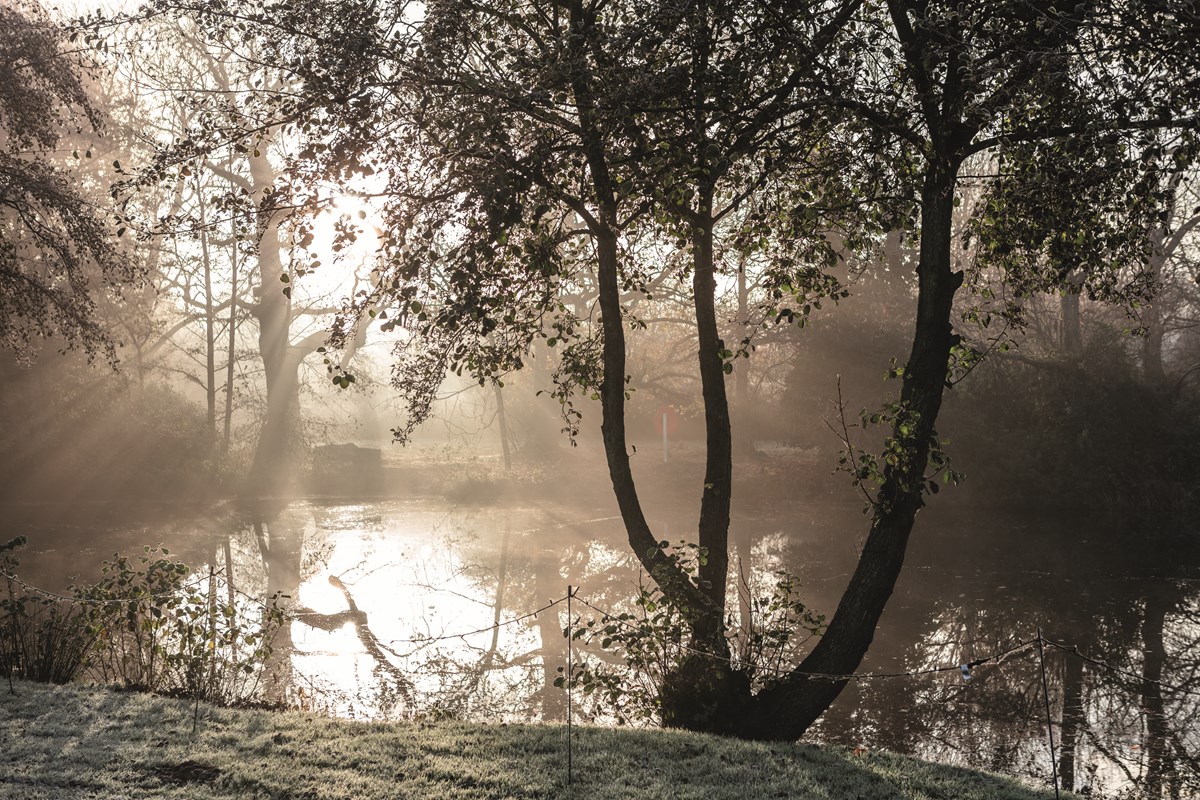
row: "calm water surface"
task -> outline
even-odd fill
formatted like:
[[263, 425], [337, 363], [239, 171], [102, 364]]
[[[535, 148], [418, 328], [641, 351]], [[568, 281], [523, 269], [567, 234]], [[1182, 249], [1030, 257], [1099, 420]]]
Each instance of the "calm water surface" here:
[[[429, 499], [348, 504], [295, 503], [284, 506], [167, 514], [150, 522], [48, 521], [46, 513], [27, 512], [24, 575], [37, 585], [61, 589], [66, 575], [94, 578], [103, 557], [161, 541], [195, 568], [227, 571], [243, 604], [283, 591], [293, 616], [276, 643], [279, 690], [295, 705], [348, 717], [386, 719], [442, 714], [481, 720], [562, 720], [566, 711], [565, 692], [553, 684], [567, 658], [564, 597], [569, 585], [597, 609], [631, 612], [641, 576], [613, 508], [547, 504], [463, 507]], [[1036, 647], [975, 669], [967, 682], [956, 667], [1043, 634], [1105, 664], [1087, 663], [1052, 647], [1045, 654], [1056, 748], [1074, 739], [1074, 785], [1135, 792], [1150, 772], [1162, 772], [1179, 797], [1200, 796], [1200, 582], [1195, 533], [1160, 521], [1143, 527], [1045, 516], [1027, 520], [936, 507], [920, 516], [904, 571], [862, 673], [903, 673], [949, 667], [946, 672], [853, 681], [819, 726], [818, 737], [852, 746], [885, 748], [987, 768], [1049, 784], [1050, 766], [1042, 676]], [[731, 583], [732, 612], [745, 615], [748, 597], [765, 595], [781, 569], [799, 576], [803, 601], [816, 612], [831, 613], [855, 563], [865, 521], [857, 507], [793, 507], [737, 514], [731, 529], [737, 579]], [[660, 538], [676, 541], [695, 528], [694, 511], [662, 508], [651, 522]], [[603, 708], [577, 696], [576, 719], [611, 721]], [[575, 603], [573, 626], [598, 617], [594, 609]], [[601, 649], [578, 642], [574, 658], [605, 658]], [[1142, 680], [1155, 674], [1170, 690]]]

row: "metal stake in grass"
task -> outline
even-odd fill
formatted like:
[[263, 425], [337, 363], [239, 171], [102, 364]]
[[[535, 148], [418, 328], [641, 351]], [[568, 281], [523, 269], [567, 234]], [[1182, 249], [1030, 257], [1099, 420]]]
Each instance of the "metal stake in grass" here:
[[567, 674], [566, 679], [567, 701], [567, 747], [568, 763], [567, 782], [569, 786], [573, 781], [573, 772], [572, 711], [572, 683], [573, 677], [572, 666], [573, 633], [572, 600], [574, 588], [568, 584], [567, 591], [567, 606], [568, 616], [566, 632], [567, 636]]

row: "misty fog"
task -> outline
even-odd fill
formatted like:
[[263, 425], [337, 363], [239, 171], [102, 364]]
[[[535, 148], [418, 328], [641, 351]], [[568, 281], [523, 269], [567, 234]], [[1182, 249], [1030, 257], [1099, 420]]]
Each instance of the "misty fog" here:
[[[922, 16], [924, 63], [885, 13], [857, 4], [817, 4], [788, 20], [722, 1], [700, 17], [593, 9], [590, 50], [554, 62], [548, 41], [574, 47], [556, 17], [519, 2], [521, 20], [428, 5], [299, 4], [279, 27], [249, 12], [241, 28], [204, 4], [76, 21], [0, 0], [0, 63], [13, 63], [13, 91], [0, 94], [0, 506], [6, 526], [2, 596], [84, 609], [122, 598], [107, 577], [171, 562], [193, 583], [136, 581], [229, 626], [228, 653], [250, 659], [235, 684], [209, 677], [211, 696], [113, 654], [82, 661], [75, 679], [357, 719], [564, 722], [677, 727], [753, 739], [799, 739], [907, 753], [1103, 796], [1190, 797], [1200, 790], [1200, 539], [1196, 525], [1200, 432], [1200, 213], [1192, 40], [1180, 33], [1153, 45], [1181, 55], [1151, 63], [1100, 14], [1013, 33], [980, 10]], [[957, 137], [941, 137], [929, 114], [960, 102]], [[986, 56], [1026, 48], [1044, 73]], [[1084, 44], [1131, 53], [1103, 63]], [[15, 654], [3, 656], [8, 675], [30, 676]], [[995, 19], [1023, 19], [1014, 0]]]

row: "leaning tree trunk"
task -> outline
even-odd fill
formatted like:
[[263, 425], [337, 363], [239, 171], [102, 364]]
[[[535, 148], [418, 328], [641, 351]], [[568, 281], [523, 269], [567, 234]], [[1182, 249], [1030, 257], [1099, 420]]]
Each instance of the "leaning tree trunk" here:
[[626, 362], [623, 313], [620, 305], [616, 238], [611, 232], [601, 231], [597, 239], [599, 290], [603, 336], [602, 346], [603, 380], [600, 390], [602, 415], [602, 437], [611, 481], [630, 545], [642, 565], [658, 583], [669, 599], [679, 608], [700, 609], [707, 601], [707, 596], [701, 594], [666, 554], [654, 536], [645, 517], [632, 475], [625, 428]]
[[899, 412], [891, 433], [904, 449], [905, 458], [885, 469], [870, 530], [857, 566], [824, 635], [803, 662], [783, 681], [757, 694], [750, 712], [741, 721], [737, 734], [750, 738], [795, 740], [824, 712], [846, 685], [846, 681], [811, 679], [808, 673], [847, 674], [857, 670], [874, 636], [874, 632], [899, 575], [916, 514], [923, 505], [924, 475], [944, 392], [950, 352], [957, 341], [950, 322], [955, 291], [962, 285], [963, 275], [951, 269], [951, 239], [953, 200], [957, 161], [943, 157], [928, 167], [922, 192], [921, 242], [918, 269], [918, 308], [912, 348], [903, 377]]

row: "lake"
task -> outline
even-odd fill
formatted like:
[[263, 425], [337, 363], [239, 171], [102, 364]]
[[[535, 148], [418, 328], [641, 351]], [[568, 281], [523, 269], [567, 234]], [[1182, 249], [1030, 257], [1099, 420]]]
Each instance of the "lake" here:
[[[201, 575], [212, 567], [245, 614], [274, 592], [284, 592], [291, 617], [276, 641], [271, 692], [302, 708], [353, 718], [375, 719], [450, 716], [487, 721], [564, 720], [568, 697], [555, 683], [567, 661], [567, 586], [576, 587], [570, 624], [574, 631], [606, 613], [640, 613], [633, 601], [645, 580], [625, 543], [624, 528], [602, 493], [580, 492], [576, 501], [503, 499], [485, 504], [454, 503], [437, 496], [350, 502], [334, 500], [161, 509], [131, 515], [112, 508], [21, 507], [9, 517], [30, 542], [22, 557], [22, 576], [34, 585], [61, 591], [71, 574], [90, 581], [104, 557], [162, 542]], [[864, 665], [814, 731], [816, 738], [853, 747], [882, 748], [995, 770], [1049, 787], [1051, 778], [1045, 692], [1059, 764], [1076, 787], [1091, 786], [1113, 794], [1158, 780], [1184, 798], [1200, 791], [1200, 571], [1195, 532], [1174, 520], [1106, 521], [1068, 514], [1012, 514], [944, 504], [921, 512], [902, 576]], [[866, 524], [858, 505], [795, 499], [735, 507], [730, 595], [734, 623], [740, 625], [756, 598], [765, 598], [782, 570], [798, 577], [802, 602], [816, 613], [831, 613], [852, 569]], [[695, 529], [695, 508], [669, 498], [650, 507], [656, 535], [674, 542]], [[613, 724], [613, 711], [576, 688], [571, 699], [574, 721]], [[615, 655], [584, 637], [573, 641], [575, 663], [612, 664]], [[964, 672], [959, 666], [1037, 639], [1039, 628], [1050, 645], [1032, 645]]]

